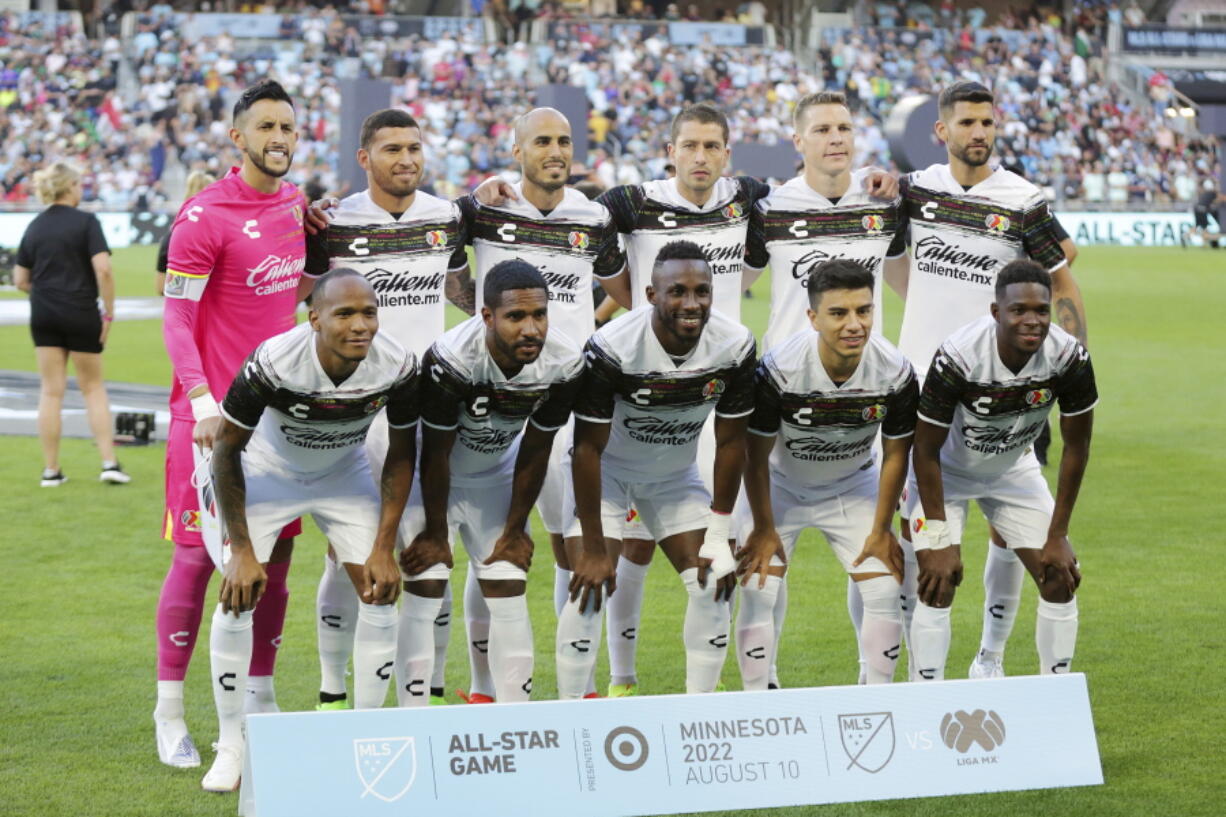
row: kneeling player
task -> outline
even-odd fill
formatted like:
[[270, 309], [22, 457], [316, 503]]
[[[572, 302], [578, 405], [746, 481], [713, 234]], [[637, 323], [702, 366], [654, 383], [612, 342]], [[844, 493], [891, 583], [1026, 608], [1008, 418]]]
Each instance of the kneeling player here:
[[[739, 555], [744, 588], [737, 624], [738, 657], [745, 689], [767, 689], [776, 639], [773, 611], [782, 577], [800, 534], [809, 527], [820, 529], [864, 599], [864, 614], [859, 636], [868, 684], [892, 682], [901, 637], [900, 588], [903, 566], [902, 550], [889, 527], [906, 477], [918, 397], [917, 379], [909, 361], [881, 335], [872, 332], [874, 316], [874, 275], [855, 261], [833, 260], [817, 266], [807, 281], [810, 328], [796, 333], [763, 356], [755, 376], [755, 410], [751, 418], [745, 486], [753, 524], [743, 509], [738, 520], [743, 548]], [[882, 435], [882, 461], [879, 467], [873, 450], [879, 427]]]
[[[1067, 672], [1074, 653], [1078, 621], [1075, 591], [1080, 581], [1078, 564], [1066, 534], [1088, 460], [1093, 411], [1098, 398], [1092, 367], [1086, 348], [1050, 320], [1052, 276], [1035, 262], [1020, 260], [1006, 264], [997, 277], [991, 314], [967, 325], [946, 340], [934, 358], [921, 394], [915, 442], [913, 482], [907, 488], [907, 511], [919, 566], [918, 605], [912, 625], [911, 642], [921, 679], [942, 679], [950, 641], [950, 607], [962, 575], [960, 547], [968, 499], [975, 499], [991, 524], [1001, 533], [1038, 584], [1040, 596], [1036, 633], [1041, 673]], [[1054, 402], [1059, 402], [1064, 447], [1054, 503], [1036, 459], [1028, 454]]]
[[[750, 330], [712, 309], [712, 273], [703, 250], [693, 242], [679, 241], [665, 245], [657, 256], [645, 305], [605, 325], [586, 345], [587, 373], [576, 406], [573, 482], [576, 515], [567, 532], [568, 555], [574, 572], [570, 599], [560, 616], [556, 648], [560, 698], [579, 698], [584, 693], [599, 640], [602, 589], [615, 590], [614, 561], [620, 552], [627, 511], [633, 506], [682, 579], [689, 596], [684, 626], [687, 693], [714, 691], [726, 653], [735, 564], [729, 544], [731, 512], [743, 470], [746, 420], [751, 411], [755, 341]], [[715, 413], [714, 501], [698, 474], [697, 451], [700, 431], [713, 409]]]
[[[482, 313], [447, 332], [431, 346], [423, 360], [423, 438], [421, 480], [424, 529], [403, 531], [409, 544], [401, 556], [406, 591], [401, 622], [411, 628], [403, 634], [399, 678], [409, 696], [402, 703], [424, 703], [434, 661], [433, 627], [453, 564], [447, 535], [449, 525], [459, 530], [490, 614], [488, 653], [496, 700], [504, 702], [529, 700], [534, 664], [532, 635], [525, 590], [534, 544], [527, 532], [528, 516], [540, 493], [556, 431], [566, 424], [583, 371], [581, 349], [563, 334], [548, 328], [548, 285], [539, 269], [521, 260], [507, 260], [493, 266], [484, 278]], [[419, 516], [410, 509], [406, 522]]]
[[[226, 395], [213, 460], [215, 486], [224, 527], [231, 542], [231, 556], [224, 569], [220, 602], [213, 616], [210, 646], [214, 694], [219, 720], [217, 758], [201, 784], [208, 791], [232, 791], [238, 786], [243, 760], [242, 706], [252, 642], [252, 611], [268, 583], [264, 569], [278, 532], [291, 520], [310, 513], [334, 547], [361, 599], [354, 649], [355, 707], [372, 708], [383, 705], [396, 647], [396, 600], [400, 588], [394, 553], [395, 536], [412, 481], [416, 444], [418, 366], [414, 356], [378, 329], [375, 291], [356, 270], [342, 269], [326, 273], [315, 286], [309, 322], [268, 340], [253, 351]], [[390, 432], [388, 452], [377, 493], [362, 444], [374, 416], [386, 405]]]

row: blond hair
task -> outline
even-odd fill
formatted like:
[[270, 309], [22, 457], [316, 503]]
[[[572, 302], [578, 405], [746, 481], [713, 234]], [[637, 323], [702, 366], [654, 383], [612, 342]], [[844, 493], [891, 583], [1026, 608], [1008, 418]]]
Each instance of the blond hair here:
[[57, 161], [37, 172], [33, 176], [38, 197], [43, 204], [50, 205], [69, 193], [73, 185], [81, 179], [82, 174], [75, 166], [63, 161]]
[[190, 172], [186, 180], [185, 199], [190, 198], [200, 192], [206, 187], [216, 181], [216, 177], [209, 173], [199, 170]]

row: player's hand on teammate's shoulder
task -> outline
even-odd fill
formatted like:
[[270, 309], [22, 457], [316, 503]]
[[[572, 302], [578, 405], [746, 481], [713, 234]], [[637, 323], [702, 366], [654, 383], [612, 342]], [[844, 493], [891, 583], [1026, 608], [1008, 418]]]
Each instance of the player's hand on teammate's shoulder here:
[[304, 218], [304, 230], [311, 236], [327, 230], [331, 217], [328, 211], [333, 210], [339, 206], [339, 200], [334, 197], [326, 197], [310, 204]]
[[253, 548], [249, 545], [241, 548], [231, 547], [231, 557], [224, 567], [220, 595], [220, 601], [224, 613], [234, 613], [236, 617], [241, 613], [253, 610], [265, 591], [267, 583], [267, 576], [265, 570], [256, 557]]
[[616, 571], [613, 561], [605, 551], [592, 551], [585, 548], [580, 553], [573, 566], [572, 578], [569, 587], [571, 601], [578, 600], [581, 612], [600, 612], [602, 601], [602, 593], [611, 596], [616, 590]]
[[518, 197], [510, 183], [497, 176], [492, 176], [484, 181], [473, 191], [473, 195], [479, 203], [486, 206], [499, 207], [510, 201], [517, 201]]
[[898, 178], [884, 169], [872, 167], [865, 177], [864, 182], [865, 191], [872, 197], [880, 199], [892, 200], [898, 195], [899, 187]]
[[490, 556], [484, 561], [484, 565], [491, 565], [499, 561], [506, 561], [527, 572], [530, 568], [534, 547], [531, 537], [524, 530], [510, 530], [503, 533], [497, 541]]
[[394, 604], [399, 594], [401, 583], [400, 569], [391, 550], [375, 548], [367, 559], [363, 567], [363, 585], [360, 595], [362, 601], [368, 604]]
[[414, 576], [437, 564], [441, 563], [449, 568], [453, 567], [452, 554], [445, 537], [438, 537], [424, 531], [416, 536], [410, 544], [402, 553], [400, 559], [400, 566], [407, 575]]
[[777, 556], [786, 566], [787, 558], [783, 544], [774, 527], [765, 530], [753, 529], [747, 537], [744, 544], [736, 553], [738, 564], [736, 575], [741, 576], [741, 583], [744, 587], [753, 575], [757, 574], [759, 578], [758, 585], [759, 589], [764, 589], [772, 557]]
[[207, 417], [195, 423], [193, 430], [193, 442], [203, 451], [212, 450], [217, 435], [221, 428], [221, 416], [214, 417]]
[[892, 530], [872, 531], [867, 538], [860, 553], [852, 563], [852, 567], [857, 567], [870, 558], [875, 557], [885, 564], [894, 578], [901, 584], [903, 582], [904, 560], [903, 551]]
[[1062, 535], [1049, 535], [1040, 553], [1041, 582], [1053, 581], [1060, 584], [1064, 584], [1070, 596], [1075, 592], [1082, 580], [1075, 554], [1067, 537]]
[[951, 605], [956, 589], [961, 584], [963, 573], [963, 565], [958, 548], [950, 546], [938, 549], [917, 550], [917, 558], [919, 569], [917, 587], [919, 600], [930, 607], [944, 608]]

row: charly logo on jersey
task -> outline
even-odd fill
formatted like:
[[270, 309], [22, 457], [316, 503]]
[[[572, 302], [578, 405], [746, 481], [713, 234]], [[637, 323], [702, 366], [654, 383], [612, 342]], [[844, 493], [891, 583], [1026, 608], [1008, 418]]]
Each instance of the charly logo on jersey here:
[[892, 712], [840, 714], [838, 718], [841, 742], [849, 761], [847, 769], [858, 768], [873, 775], [880, 771], [891, 761], [895, 748], [895, 733]]
[[862, 419], [867, 422], [870, 422], [883, 420], [886, 414], [886, 406], [882, 404], [876, 404], [865, 407], [861, 413]]
[[185, 215], [188, 220], [194, 222], [200, 222], [199, 214], [203, 212], [204, 208], [199, 205], [195, 205], [188, 209]]
[[722, 215], [728, 219], [740, 219], [745, 211], [741, 204], [734, 202], [725, 206], [721, 211]]
[[446, 230], [439, 230], [431, 230], [426, 232], [425, 236], [428, 246], [432, 247], [446, 246], [448, 238]]
[[569, 245], [572, 249], [585, 250], [589, 247], [590, 241], [588, 232], [579, 231], [571, 231], [568, 235], [568, 241]]
[[393, 802], [404, 796], [412, 787], [415, 781], [417, 766], [414, 737], [390, 737], [386, 738], [354, 739], [353, 744], [356, 770], [363, 787], [360, 799], [370, 795], [385, 802]]
[[262, 233], [257, 229], [259, 220], [251, 219], [246, 221], [242, 230], [243, 233], [252, 239], [257, 239], [261, 237]]
[[1048, 404], [1053, 399], [1053, 393], [1051, 389], [1047, 388], [1030, 390], [1025, 396], [1025, 401], [1029, 407], [1038, 407]]
[[884, 216], [877, 214], [867, 214], [861, 220], [861, 225], [867, 234], [872, 235], [880, 235], [884, 229], [885, 221]]
[[273, 294], [296, 286], [299, 278], [305, 267], [305, 257], [282, 257], [276, 254], [270, 254], [255, 267], [248, 270], [247, 286], [254, 288], [256, 295]]
[[704, 399], [710, 399], [713, 397], [717, 397], [725, 392], [726, 388], [725, 381], [719, 378], [715, 378], [705, 383], [702, 392]]
[[985, 216], [985, 226], [991, 231], [997, 234], [1002, 234], [1009, 230], [1011, 222], [1008, 217], [1000, 214], [992, 213]]

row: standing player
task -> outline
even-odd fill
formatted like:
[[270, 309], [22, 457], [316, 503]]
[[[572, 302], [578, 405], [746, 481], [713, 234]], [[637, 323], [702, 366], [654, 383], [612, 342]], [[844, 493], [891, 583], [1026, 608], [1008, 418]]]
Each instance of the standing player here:
[[[157, 604], [158, 702], [154, 713], [159, 757], [166, 764], [181, 767], [199, 766], [200, 758], [184, 722], [183, 681], [197, 636], [207, 585], [214, 568], [202, 544], [196, 490], [193, 486], [193, 444], [210, 450], [221, 421], [215, 396], [225, 394], [244, 359], [262, 340], [291, 327], [306, 255], [302, 224], [305, 202], [295, 187], [282, 179], [291, 166], [297, 138], [293, 103], [282, 87], [272, 80], [262, 80], [244, 91], [234, 107], [230, 138], [242, 153], [242, 165], [185, 203], [173, 226], [165, 288], [164, 338], [175, 375], [170, 395], [171, 423], [167, 445], [165, 534], [174, 544], [174, 556]], [[253, 711], [276, 711], [272, 674], [288, 597], [285, 579], [298, 523], [290, 524], [274, 547], [268, 572], [268, 586], [256, 618], [248, 706]]]
[[[1082, 298], [1059, 242], [1063, 236], [1040, 190], [1014, 173], [989, 167], [996, 131], [993, 93], [976, 82], [958, 82], [941, 91], [936, 133], [946, 146], [949, 161], [909, 175], [902, 185], [910, 236], [911, 260], [903, 287], [906, 297], [899, 347], [919, 373], [926, 373], [937, 348], [953, 331], [984, 314], [992, 300], [996, 273], [1011, 260], [1029, 256], [1052, 274], [1052, 298], [1057, 322], [1083, 344], [1087, 343]], [[1024, 570], [1014, 553], [999, 540], [989, 549], [984, 571], [985, 601], [981, 650], [969, 672], [972, 677], [1001, 677], [1003, 652], [1017, 612]], [[909, 529], [903, 524], [904, 548], [909, 560], [903, 593], [905, 623], [914, 609], [915, 563], [909, 551]]]
[[[991, 313], [959, 329], [938, 350], [924, 384], [916, 430], [913, 477], [909, 486], [907, 507], [919, 569], [919, 603], [912, 626], [911, 644], [919, 678], [942, 680], [950, 641], [950, 607], [962, 575], [961, 544], [968, 500], [974, 499], [1040, 587], [1035, 638], [1043, 674], [1069, 671], [1079, 622], [1075, 594], [1081, 576], [1068, 537], [1070, 520], [1089, 457], [1093, 410], [1098, 398], [1091, 362], [1084, 346], [1051, 322], [1053, 283], [1049, 273], [1033, 261], [1010, 262], [997, 275]], [[1054, 502], [1038, 463], [1028, 452], [1053, 405], [1059, 402], [1064, 447]]]
[[[821, 263], [807, 275], [810, 328], [802, 329], [765, 354], [755, 374], [755, 410], [751, 418], [745, 486], [752, 519], [739, 519], [743, 592], [737, 625], [738, 660], [746, 689], [767, 689], [775, 644], [774, 608], [779, 587], [799, 535], [810, 526], [821, 530], [864, 601], [864, 615], [858, 635], [865, 673], [862, 683], [886, 683], [892, 680], [902, 637], [899, 593], [903, 567], [902, 551], [890, 528], [907, 473], [918, 395], [917, 379], [908, 360], [873, 329], [875, 275], [859, 263], [841, 259]], [[882, 457], [878, 464], [875, 445], [880, 428]]]
[[[473, 289], [465, 248], [466, 226], [456, 204], [418, 190], [426, 166], [420, 125], [408, 112], [387, 108], [369, 115], [363, 123], [357, 160], [367, 175], [367, 189], [349, 196], [327, 211], [326, 228], [308, 238], [307, 272], [317, 274], [337, 266], [351, 267], [365, 276], [376, 292], [383, 331], [419, 358], [444, 331], [445, 298], [470, 315], [474, 314]], [[321, 669], [320, 710], [346, 707], [345, 673], [352, 650], [359, 601], [348, 578], [331, 551], [327, 554], [317, 596], [316, 619]], [[442, 672], [450, 630], [450, 604], [448, 598], [435, 622], [436, 676], [431, 682], [431, 702], [444, 703]], [[387, 445], [386, 422], [380, 416], [367, 436], [366, 447], [373, 471], [380, 471]], [[403, 703], [407, 694], [402, 683], [396, 689]], [[419, 498], [409, 504], [420, 507]]]
[[[217, 756], [201, 787], [221, 792], [237, 789], [243, 764], [242, 690], [252, 647], [252, 612], [267, 584], [266, 564], [282, 526], [309, 512], [331, 543], [361, 599], [355, 638], [355, 706], [373, 709], [383, 705], [396, 648], [396, 601], [400, 588], [393, 546], [412, 480], [416, 449], [415, 428], [418, 417], [418, 370], [416, 357], [378, 329], [377, 295], [359, 272], [339, 268], [322, 277], [313, 294], [309, 321], [263, 343], [252, 353], [226, 395], [213, 465], [217, 502], [231, 547], [212, 624], [210, 646], [214, 697], [220, 722]], [[375, 415], [386, 407], [389, 440], [378, 493], [362, 444]]]
[[[593, 335], [585, 349], [588, 369], [576, 407], [573, 485], [576, 516], [566, 534], [573, 575], [570, 598], [559, 620], [556, 646], [560, 698], [576, 698], [582, 694], [596, 657], [591, 645], [599, 642], [602, 591], [613, 592], [617, 583], [612, 562], [621, 548], [626, 512], [633, 506], [678, 573], [689, 596], [684, 625], [687, 693], [710, 692], [716, 688], [726, 653], [735, 564], [729, 545], [732, 507], [738, 491], [745, 455], [745, 427], [751, 410], [755, 343], [751, 331], [713, 309], [713, 275], [704, 250], [691, 241], [676, 241], [661, 248], [647, 293], [649, 305], [617, 318]], [[698, 438], [711, 411], [715, 413], [714, 499], [698, 475]]]
[[555, 432], [566, 423], [584, 369], [579, 347], [549, 325], [549, 287], [542, 273], [523, 260], [504, 260], [484, 275], [482, 314], [454, 327], [432, 346], [423, 361], [423, 443], [421, 473], [424, 527], [401, 534], [417, 533], [401, 556], [406, 592], [403, 604], [410, 610], [402, 620], [423, 623], [417, 635], [407, 634], [412, 657], [401, 682], [425, 684], [433, 671], [429, 625], [437, 613], [453, 563], [446, 535], [450, 526], [459, 530], [490, 615], [488, 654], [494, 697], [501, 702], [525, 701], [530, 697], [534, 664], [532, 635], [525, 590], [534, 545], [527, 531], [529, 514], [543, 484]]

